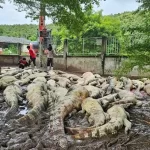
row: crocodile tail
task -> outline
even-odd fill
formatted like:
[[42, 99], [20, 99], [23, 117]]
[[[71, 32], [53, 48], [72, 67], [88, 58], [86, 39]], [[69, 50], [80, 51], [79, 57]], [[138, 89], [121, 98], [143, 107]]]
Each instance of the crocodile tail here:
[[96, 128], [93, 126], [92, 127], [82, 128], [75, 128], [65, 127], [65, 128], [69, 135], [70, 134], [72, 135], [70, 136], [74, 139], [82, 140], [85, 139], [93, 137], [92, 132], [93, 134], [93, 130]]
[[72, 138], [78, 140], [82, 140], [87, 139], [92, 137], [92, 130], [89, 130], [85, 131], [79, 131], [81, 132], [73, 135], [71, 135]]
[[34, 108], [32, 109], [24, 116], [18, 119], [19, 123], [23, 124], [27, 124], [28, 125], [32, 124], [39, 118], [40, 114], [40, 108], [38, 111], [38, 108]]
[[82, 133], [87, 131], [88, 133], [90, 131], [95, 127], [93, 126], [89, 127], [83, 128], [77, 128], [65, 127], [66, 132], [69, 134], [77, 134]]
[[8, 119], [12, 119], [10, 118], [13, 117], [17, 111], [18, 109], [18, 104], [14, 105], [12, 105], [8, 111], [6, 113], [4, 117], [4, 118]]

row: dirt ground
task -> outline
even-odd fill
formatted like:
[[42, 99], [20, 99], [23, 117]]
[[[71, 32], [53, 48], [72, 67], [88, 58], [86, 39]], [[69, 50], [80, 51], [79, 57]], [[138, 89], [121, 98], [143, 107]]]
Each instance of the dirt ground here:
[[[15, 124], [15, 119], [20, 118], [26, 111], [26, 100], [19, 104], [19, 113], [15, 115], [12, 119], [7, 122], [4, 119], [4, 115], [6, 111], [8, 108], [8, 106], [4, 100], [2, 93], [4, 91], [0, 91], [0, 150], [57, 150], [57, 147], [53, 149], [52, 149], [50, 145], [47, 144], [44, 138], [45, 137], [48, 130], [49, 126], [50, 117], [48, 113], [44, 112], [40, 120], [33, 126], [19, 126]], [[124, 129], [119, 132], [119, 134], [115, 135], [111, 135], [104, 138], [96, 139], [90, 139], [82, 141], [77, 140], [75, 144], [71, 144], [68, 150], [150, 150], [150, 107], [147, 106], [142, 108], [138, 107], [131, 107], [126, 110], [130, 113], [130, 120], [132, 124], [132, 126], [131, 130], [128, 135], [124, 135]], [[81, 120], [82, 120], [84, 116], [80, 116], [74, 115], [71, 117], [67, 117], [65, 120], [65, 125], [68, 126], [83, 126], [83, 124], [81, 124]], [[40, 143], [42, 142], [44, 148], [40, 148]], [[88, 126], [88, 122], [84, 122], [84, 126]], [[81, 75], [81, 73], [76, 73], [77, 75]]]
[[[150, 109], [145, 107], [146, 108], [130, 108], [127, 110], [130, 114], [131, 116], [130, 120], [132, 123], [132, 128], [129, 134], [125, 135], [123, 130], [119, 132], [119, 134], [118, 135], [110, 136], [104, 138], [98, 139], [90, 139], [80, 142], [82, 141], [77, 141], [76, 144], [70, 146], [69, 150], [101, 150], [99, 149], [106, 150], [149, 150], [150, 148]], [[6, 103], [5, 103], [3, 99], [2, 92], [0, 92], [0, 144], [1, 150], [13, 150], [13, 145], [18, 144], [26, 143], [23, 148], [17, 150], [33, 149], [37, 146], [38, 142], [44, 134], [48, 129], [49, 119], [49, 115], [44, 114], [39, 123], [33, 126], [26, 127], [20, 126], [19, 128], [17, 127], [13, 124], [13, 120], [20, 117], [22, 115], [17, 115], [12, 119], [8, 122], [4, 122], [3, 117], [4, 113], [7, 109], [8, 107]], [[70, 126], [76, 125], [81, 126], [82, 124], [80, 124], [81, 120], [85, 116], [79, 116], [75, 115], [70, 118], [66, 118], [65, 121], [65, 125], [72, 125]], [[88, 123], [83, 124], [88, 126]], [[23, 107], [23, 104], [19, 104], [22, 105]]]

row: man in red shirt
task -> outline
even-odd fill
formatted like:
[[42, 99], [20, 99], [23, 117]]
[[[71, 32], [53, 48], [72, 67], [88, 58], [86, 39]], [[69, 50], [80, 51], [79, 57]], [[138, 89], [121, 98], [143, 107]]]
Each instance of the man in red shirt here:
[[29, 49], [30, 60], [29, 64], [30, 66], [31, 62], [33, 62], [35, 69], [36, 67], [36, 55], [34, 51], [34, 50], [31, 49], [30, 46], [27, 46], [28, 51]]

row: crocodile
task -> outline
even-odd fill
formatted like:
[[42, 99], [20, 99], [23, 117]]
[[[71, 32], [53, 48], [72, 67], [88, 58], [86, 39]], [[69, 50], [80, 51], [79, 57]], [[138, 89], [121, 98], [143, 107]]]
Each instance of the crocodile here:
[[87, 99], [83, 100], [81, 107], [82, 105], [82, 112], [86, 112], [86, 115], [89, 116], [88, 119], [89, 123], [92, 125], [96, 127], [104, 124], [109, 118], [108, 114], [106, 114], [103, 110], [103, 109], [99, 103], [98, 104], [97, 100], [89, 97], [90, 98], [85, 98]]
[[124, 89], [130, 91], [132, 89], [133, 85], [132, 80], [130, 80], [130, 79], [125, 77], [121, 77], [120, 80], [121, 81], [123, 82]]
[[57, 82], [58, 85], [65, 88], [68, 87], [70, 87], [70, 80], [68, 78], [57, 76], [59, 75], [54, 75], [50, 77], [52, 78], [50, 79], [52, 79]]
[[21, 79], [22, 80], [18, 80], [14, 83], [21, 85], [24, 85], [30, 83], [28, 82], [32, 82], [30, 81], [38, 77], [46, 77], [47, 75], [48, 74], [44, 72], [38, 73], [40, 72], [36, 72], [32, 74], [30, 74], [30, 75], [26, 77]]
[[116, 99], [115, 102], [111, 103], [110, 106], [111, 107], [113, 105], [119, 104], [123, 104], [132, 103], [133, 105], [137, 105], [138, 106], [142, 105], [142, 102], [138, 100], [142, 100], [143, 99], [143, 95], [139, 93], [136, 94], [132, 92], [127, 90], [123, 90], [116, 88], [113, 89], [117, 92], [117, 94], [115, 98]]
[[136, 88], [137, 91], [139, 91], [143, 89], [144, 87], [144, 83], [142, 81], [138, 80], [132, 80], [133, 84]]
[[68, 147], [68, 142], [67, 137], [64, 130], [64, 118], [75, 109], [78, 110], [82, 109], [81, 108], [82, 101], [89, 96], [89, 92], [83, 87], [79, 87], [73, 90], [68, 92], [65, 96], [58, 99], [58, 102], [55, 103], [52, 110], [50, 109], [48, 110], [51, 110], [50, 127], [50, 135], [54, 141], [57, 139], [57, 142], [60, 148], [64, 148], [64, 149]]
[[125, 111], [125, 110], [122, 106], [116, 105], [107, 110], [107, 114], [108, 113], [110, 117], [110, 121], [109, 121], [105, 124], [101, 126], [92, 128], [71, 128], [71, 132], [73, 133], [71, 136], [72, 138], [80, 140], [83, 139], [81, 140], [88, 138], [98, 138], [109, 135], [110, 134], [117, 134], [118, 131], [124, 126], [125, 126], [125, 133], [127, 134], [128, 132], [131, 128], [131, 123], [128, 119], [127, 121], [127, 117], [129, 117], [129, 113]]
[[117, 78], [115, 77], [108, 77], [108, 81], [109, 85], [106, 92], [106, 95], [108, 95], [112, 93], [114, 87], [116, 86], [117, 82]]
[[117, 83], [115, 87], [121, 89], [123, 89], [123, 82], [119, 81], [117, 81]]
[[19, 73], [23, 72], [23, 70], [22, 70], [12, 69], [14, 70], [9, 70], [9, 71], [5, 73], [0, 75], [0, 78], [7, 76], [13, 76]]
[[97, 100], [100, 104], [101, 102], [103, 107], [107, 107], [109, 104], [110, 103], [115, 101], [116, 100], [116, 96], [119, 94], [115, 93], [113, 94], [111, 94], [98, 99], [99, 100]]
[[65, 73], [61, 75], [61, 77], [65, 77], [70, 80], [73, 81], [77, 81], [80, 77], [76, 75], [72, 74]]
[[56, 87], [56, 83], [55, 80], [51, 79], [47, 81], [47, 84], [49, 88], [53, 87], [51, 88]]
[[3, 91], [3, 95], [6, 102], [10, 107], [10, 110], [9, 108], [4, 117], [5, 119], [6, 117], [6, 120], [11, 118], [11, 117], [15, 115], [18, 109], [18, 101], [21, 100], [21, 97], [23, 93], [20, 87], [20, 86], [14, 84], [12, 85], [7, 86], [5, 90]]
[[98, 82], [101, 84], [106, 83], [106, 79], [101, 77], [102, 78], [98, 78]]
[[96, 76], [91, 72], [86, 72], [81, 76], [84, 80], [84, 83], [82, 84], [87, 85], [91, 82], [96, 80], [98, 79], [94, 77]]
[[27, 69], [29, 70], [24, 70], [22, 73], [21, 79], [23, 79], [27, 77], [32, 74], [33, 74], [33, 70], [31, 69]]
[[100, 85], [101, 91], [102, 89], [105, 93], [106, 92], [108, 87], [109, 87], [109, 84], [105, 82], [104, 82]]
[[121, 99], [126, 99], [126, 97], [134, 97], [134, 98], [139, 100], [143, 100], [143, 95], [140, 93], [134, 93], [130, 91], [120, 89], [116, 88], [113, 89], [118, 93], [118, 97]]
[[150, 83], [147, 84], [146, 82], [146, 85], [144, 87], [145, 92], [149, 95], [150, 95]]
[[34, 123], [36, 119], [37, 120], [41, 113], [41, 111], [45, 110], [47, 103], [47, 92], [46, 79], [43, 77], [37, 77], [37, 78], [33, 80], [33, 81], [29, 86], [28, 84], [26, 97], [28, 101], [28, 104], [31, 108], [26, 115], [18, 119], [18, 121], [19, 123], [28, 125]]
[[1, 78], [0, 81], [0, 89], [5, 89], [7, 86], [12, 84], [16, 81], [18, 80], [13, 76], [5, 76]]
[[83, 86], [89, 91], [90, 97], [94, 98], [98, 98], [103, 97], [104, 93], [104, 91], [97, 87], [90, 85], [85, 85], [87, 86]]

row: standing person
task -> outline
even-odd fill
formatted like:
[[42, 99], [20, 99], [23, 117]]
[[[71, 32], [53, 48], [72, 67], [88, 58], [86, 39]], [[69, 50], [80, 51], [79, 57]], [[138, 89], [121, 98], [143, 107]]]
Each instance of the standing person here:
[[28, 51], [29, 49], [30, 60], [29, 65], [30, 65], [32, 61], [34, 65], [34, 68], [36, 68], [36, 55], [33, 49], [30, 48], [30, 46], [27, 46]]
[[47, 71], [51, 70], [49, 69], [53, 70], [53, 60], [55, 53], [53, 49], [51, 44], [50, 43], [47, 51], [46, 50], [47, 60]]

